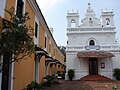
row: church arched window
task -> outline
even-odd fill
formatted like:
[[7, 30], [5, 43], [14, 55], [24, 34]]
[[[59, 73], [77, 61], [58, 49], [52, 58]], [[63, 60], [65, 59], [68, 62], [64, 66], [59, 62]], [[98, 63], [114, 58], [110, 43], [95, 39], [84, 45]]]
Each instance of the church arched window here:
[[89, 18], [89, 21], [93, 20], [91, 19], [93, 18]]
[[94, 40], [90, 40], [89, 44], [90, 46], [94, 46], [95, 44]]
[[106, 18], [106, 25], [109, 25], [110, 23], [110, 19], [108, 18]]
[[75, 20], [73, 19], [72, 18], [71, 23], [75, 23]]
[[73, 18], [71, 21], [71, 27], [75, 27], [76, 25], [75, 24], [75, 20]]
[[92, 18], [89, 18], [89, 23], [93, 24], [91, 23], [93, 23]]

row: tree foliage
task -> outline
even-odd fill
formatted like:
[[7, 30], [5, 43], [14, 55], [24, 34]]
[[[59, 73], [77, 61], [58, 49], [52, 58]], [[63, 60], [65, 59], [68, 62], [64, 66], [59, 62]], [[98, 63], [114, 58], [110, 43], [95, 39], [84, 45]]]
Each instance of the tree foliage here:
[[34, 44], [32, 36], [33, 36], [33, 29], [29, 26], [26, 25], [26, 21], [30, 19], [28, 14], [26, 11], [25, 15], [24, 13], [22, 17], [18, 17], [17, 15], [14, 15], [14, 9], [13, 7], [8, 10], [4, 10], [10, 15], [10, 19], [9, 21], [4, 19], [3, 22], [4, 27], [3, 25], [2, 36], [2, 54], [4, 55], [5, 52], [14, 54], [14, 55], [13, 59], [14, 58], [12, 62], [17, 61], [24, 58], [24, 57], [29, 55], [30, 56], [34, 51]]
[[72, 79], [75, 75], [75, 73], [74, 69], [69, 69], [68, 72], [68, 76], [71, 81]]
[[113, 71], [113, 75], [115, 76], [116, 80], [120, 80], [120, 68], [115, 68]]

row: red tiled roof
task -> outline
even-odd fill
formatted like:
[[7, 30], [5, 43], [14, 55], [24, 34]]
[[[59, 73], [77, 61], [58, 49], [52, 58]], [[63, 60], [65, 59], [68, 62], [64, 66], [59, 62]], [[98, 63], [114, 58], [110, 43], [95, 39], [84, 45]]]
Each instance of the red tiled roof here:
[[113, 57], [115, 56], [111, 53], [106, 51], [80, 51], [82, 52], [78, 52], [77, 57], [80, 58], [91, 58], [89, 57], [94, 58], [106, 58]]

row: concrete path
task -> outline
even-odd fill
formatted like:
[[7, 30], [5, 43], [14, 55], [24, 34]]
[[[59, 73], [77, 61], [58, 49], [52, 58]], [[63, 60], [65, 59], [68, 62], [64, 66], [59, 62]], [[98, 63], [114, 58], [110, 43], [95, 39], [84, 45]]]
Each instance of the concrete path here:
[[90, 86], [86, 85], [87, 84], [82, 81], [66, 81], [62, 80], [61, 82], [61, 80], [59, 81], [60, 83], [56, 85], [52, 85], [51, 87], [46, 87], [42, 90], [92, 90], [92, 88]]
[[[44, 90], [120, 90], [120, 86], [120, 82], [114, 81], [105, 82], [101, 81], [68, 81], [60, 80], [59, 82], [61, 83], [54, 85], [50, 86], [52, 87], [46, 87], [42, 89]], [[117, 86], [119, 89], [112, 89], [113, 86]]]
[[[120, 82], [116, 81], [86, 81], [86, 84], [90, 86], [90, 88], [91, 86], [93, 90], [114, 90], [120, 90]], [[115, 89], [112, 88], [115, 87], [118, 89], [113, 88]]]

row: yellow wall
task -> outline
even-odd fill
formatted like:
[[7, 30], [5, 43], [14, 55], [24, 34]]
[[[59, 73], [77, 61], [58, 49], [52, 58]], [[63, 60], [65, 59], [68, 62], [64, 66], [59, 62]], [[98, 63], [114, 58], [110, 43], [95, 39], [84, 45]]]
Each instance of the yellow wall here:
[[45, 57], [43, 56], [40, 61], [39, 66], [39, 82], [42, 82], [43, 78], [45, 75]]
[[[18, 62], [14, 63], [14, 78], [15, 78], [13, 82], [13, 90], [21, 90], [27, 86], [33, 79], [34, 81], [34, 58], [28, 58], [25, 60], [23, 58], [19, 64]], [[33, 57], [33, 55], [31, 56]]]
[[58, 51], [56, 49], [56, 59], [58, 59]]
[[[8, 10], [12, 7], [16, 8], [15, 7], [16, 0], [6, 0], [5, 10], [6, 9]], [[8, 20], [9, 20], [10, 17], [8, 13], [4, 12], [4, 18]]]
[[61, 54], [60, 56], [60, 60], [63, 64], [64, 62], [64, 58]]
[[51, 43], [52, 49], [51, 56], [54, 57], [54, 48], [53, 43]]
[[48, 75], [50, 75], [50, 62], [48, 65], [48, 69], [47, 67], [48, 71]]
[[53, 63], [52, 70], [52, 75], [56, 74], [55, 73], [55, 65]]
[[45, 31], [42, 25], [40, 23], [39, 26], [40, 24], [39, 29], [39, 39], [38, 46], [43, 48], [44, 50], [44, 40], [45, 34], [44, 36], [45, 32]]
[[[13, 87], [14, 89], [12, 90], [20, 90], [26, 87], [30, 82], [34, 80], [34, 55], [33, 53], [32, 58], [30, 58], [30, 57], [25, 60], [22, 59], [20, 63], [15, 63], [14, 68], [14, 74], [15, 78], [13, 83]], [[29, 13], [30, 20], [26, 22], [26, 24], [32, 26], [30, 27], [34, 28], [35, 15], [27, 0], [26, 1], [26, 5], [25, 10], [27, 11], [24, 11]]]
[[30, 20], [27, 21], [26, 24], [29, 25], [34, 29], [35, 16], [35, 14], [33, 10], [32, 9], [32, 8], [28, 2], [28, 0], [26, 0], [26, 5], [25, 12], [28, 12], [29, 14]]
[[58, 72], [59, 71], [58, 64], [56, 66], [56, 72]]
[[[32, 81], [34, 80], [34, 53], [30, 59], [30, 57], [24, 60], [23, 58], [20, 63], [15, 62], [14, 65], [14, 75], [13, 86], [13, 90], [20, 90], [26, 87], [26, 85], [27, 85]], [[46, 39], [47, 51], [49, 53], [51, 53], [51, 55], [54, 59], [54, 55], [56, 58], [57, 59], [63, 62], [64, 58], [63, 54], [59, 59], [59, 57], [58, 53], [61, 52], [56, 48], [55, 49], [53, 48], [57, 46], [54, 46], [54, 42], [53, 44], [51, 40], [51, 51], [49, 51], [50, 44], [49, 43], [52, 37], [48, 37], [47, 35], [47, 41]], [[28, 2], [28, 0], [26, 0], [26, 3], [25, 12], [28, 12], [29, 14], [30, 20], [26, 22], [26, 24], [31, 26], [34, 30], [35, 14], [35, 13]], [[42, 26], [43, 24], [42, 25], [40, 20], [39, 22], [39, 28], [38, 47], [42, 47], [40, 48], [44, 49], [44, 45], [45, 31], [46, 31], [44, 27]], [[42, 57], [39, 64], [39, 82], [41, 82], [45, 74], [45, 57]], [[16, 8], [15, 7], [15, 5], [16, 1], [15, 3], [16, 0], [6, 0], [6, 4], [5, 8], [8, 9], [12, 7]], [[4, 15], [5, 19], [9, 20], [9, 17], [7, 13], [6, 14], [6, 11]], [[48, 75], [50, 75], [50, 63], [48, 66]], [[52, 71], [53, 69], [53, 74], [55, 74], [54, 71], [54, 66], [53, 64]], [[56, 70], [57, 68], [56, 73], [58, 70], [58, 65], [56, 65]], [[55, 55], [54, 53], [55, 50]]]
[[49, 37], [47, 37], [47, 51], [49, 54]]
[[[39, 23], [39, 33], [38, 37], [39, 35], [38, 43], [38, 47], [42, 47], [40, 48], [44, 49], [44, 43], [45, 35], [45, 31], [41, 23]], [[41, 83], [43, 79], [43, 78], [45, 75], [45, 57], [43, 56], [40, 61], [39, 66], [39, 82]], [[47, 44], [48, 38], [47, 40], [46, 38], [46, 46]], [[48, 47], [47, 45], [46, 47]]]
[[51, 53], [51, 44], [49, 44], [49, 53]]

